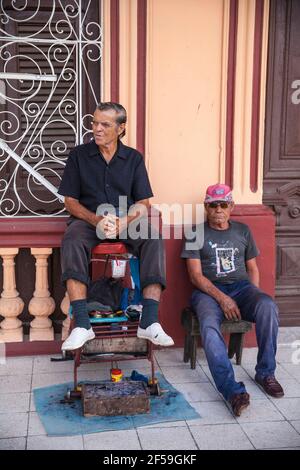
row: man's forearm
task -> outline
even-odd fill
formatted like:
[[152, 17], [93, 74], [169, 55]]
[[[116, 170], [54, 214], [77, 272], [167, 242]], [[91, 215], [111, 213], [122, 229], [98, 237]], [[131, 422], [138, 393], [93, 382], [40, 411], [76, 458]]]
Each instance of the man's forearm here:
[[145, 216], [147, 216], [148, 212], [148, 208], [150, 207], [149, 201], [145, 202], [140, 201], [133, 205], [130, 209], [127, 216], [127, 225], [128, 225], [133, 221], [137, 219], [139, 219]]
[[68, 212], [73, 216], [79, 219], [86, 221], [86, 222], [92, 224], [90, 225], [96, 226], [100, 219], [100, 217], [95, 214], [87, 209], [81, 204], [77, 201], [75, 200], [71, 200], [73, 201], [68, 201], [65, 205]]
[[223, 298], [224, 300], [224, 294], [206, 277], [202, 275], [193, 274], [191, 281], [195, 286], [195, 287], [214, 298], [219, 304]]

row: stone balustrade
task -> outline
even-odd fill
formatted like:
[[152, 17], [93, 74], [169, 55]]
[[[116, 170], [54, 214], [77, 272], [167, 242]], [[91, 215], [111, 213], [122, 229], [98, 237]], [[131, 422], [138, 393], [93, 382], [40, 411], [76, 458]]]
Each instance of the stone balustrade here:
[[[31, 299], [28, 304], [28, 312], [35, 318], [30, 322], [29, 333], [29, 341], [54, 341], [54, 331], [52, 322], [49, 316], [55, 311], [55, 302], [49, 290], [48, 269], [48, 260], [52, 253], [52, 248], [31, 248], [30, 251], [35, 260], [35, 288]], [[17, 256], [19, 252], [19, 248], [0, 248], [0, 260], [2, 260], [3, 274], [3, 286], [0, 299], [0, 316], [4, 318], [0, 323], [0, 342], [8, 343], [24, 341], [23, 325], [21, 320], [18, 318], [24, 309], [24, 302], [21, 298], [17, 289], [16, 282], [16, 270]], [[68, 311], [70, 303], [67, 292], [62, 301], [60, 306], [61, 310], [66, 316], [62, 326], [61, 339], [65, 339], [68, 335], [70, 320], [68, 316]], [[23, 275], [26, 276], [26, 270]]]

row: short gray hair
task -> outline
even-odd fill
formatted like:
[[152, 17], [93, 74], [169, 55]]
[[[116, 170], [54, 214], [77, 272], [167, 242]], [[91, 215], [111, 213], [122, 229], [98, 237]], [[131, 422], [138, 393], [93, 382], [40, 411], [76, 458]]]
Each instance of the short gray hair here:
[[[97, 105], [96, 109], [100, 111], [104, 111], [111, 110], [115, 111], [117, 114], [116, 123], [119, 125], [127, 122], [127, 114], [126, 110], [121, 104], [114, 102], [101, 102]], [[119, 138], [120, 138], [124, 137], [126, 133], [126, 129], [124, 129], [124, 131], [120, 134]]]

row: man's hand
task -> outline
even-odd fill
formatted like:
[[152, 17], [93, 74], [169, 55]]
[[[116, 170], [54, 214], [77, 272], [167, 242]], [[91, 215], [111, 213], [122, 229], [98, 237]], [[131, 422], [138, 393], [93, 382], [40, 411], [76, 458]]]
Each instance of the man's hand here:
[[126, 229], [128, 224], [128, 220], [127, 216], [120, 218], [109, 214], [103, 218], [106, 220], [104, 220], [103, 227], [106, 238], [110, 239], [114, 239], [116, 238]]
[[194, 259], [190, 258], [192, 259], [187, 259], [187, 266], [190, 279], [193, 284], [199, 289], [214, 298], [218, 302], [224, 313], [225, 317], [229, 320], [237, 320], [241, 319], [241, 315], [238, 307], [235, 301], [225, 294], [212, 283], [209, 279], [204, 276], [202, 272], [202, 268], [200, 259]]
[[123, 231], [127, 229], [128, 223], [128, 218], [127, 216], [123, 216], [125, 217], [118, 218], [116, 222], [117, 230], [117, 236], [119, 236]]
[[220, 305], [224, 313], [225, 317], [229, 320], [239, 320], [241, 319], [241, 315], [238, 307], [235, 301], [228, 296], [224, 294], [219, 302]]
[[98, 237], [103, 239], [108, 238], [112, 238], [110, 239], [116, 238], [115, 233], [116, 233], [116, 229], [118, 217], [114, 215], [110, 214], [103, 216], [98, 216], [98, 223], [96, 224]]

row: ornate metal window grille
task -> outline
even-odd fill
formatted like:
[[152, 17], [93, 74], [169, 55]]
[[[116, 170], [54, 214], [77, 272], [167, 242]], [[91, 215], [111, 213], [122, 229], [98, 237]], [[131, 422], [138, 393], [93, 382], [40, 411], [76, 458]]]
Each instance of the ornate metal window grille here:
[[100, 13], [100, 2], [95, 0], [0, 0], [0, 217], [31, 216], [59, 216], [64, 212], [64, 206], [56, 193], [69, 151], [75, 145], [88, 141], [91, 136], [90, 125], [91, 117], [96, 105], [100, 100], [100, 82], [102, 47], [102, 35]]

